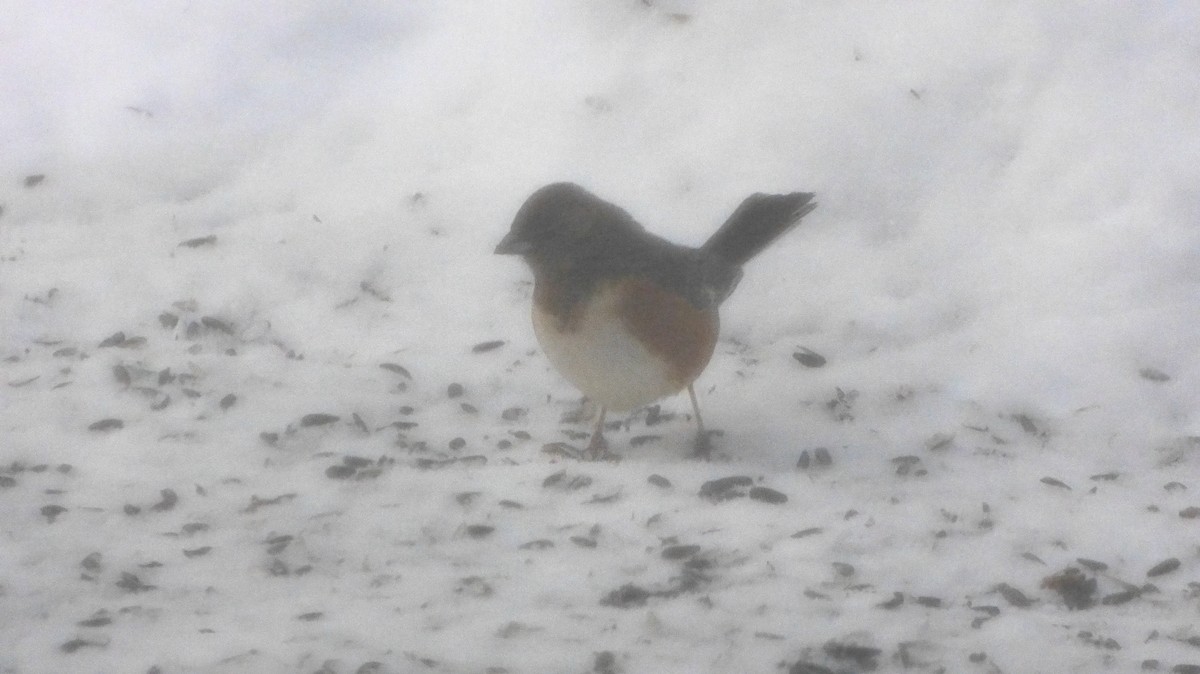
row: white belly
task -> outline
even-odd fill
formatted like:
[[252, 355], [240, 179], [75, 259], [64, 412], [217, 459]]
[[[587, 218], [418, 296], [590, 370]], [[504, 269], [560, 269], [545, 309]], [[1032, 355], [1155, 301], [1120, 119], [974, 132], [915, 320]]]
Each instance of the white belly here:
[[548, 359], [561, 374], [588, 397], [606, 408], [616, 411], [627, 411], [679, 391], [683, 386], [671, 377], [669, 369], [663, 361], [657, 358], [627, 331], [615, 312], [618, 295], [613, 292], [598, 292], [583, 312], [577, 326], [565, 333], [559, 331], [556, 318], [540, 311], [535, 301], [532, 315], [534, 328], [540, 344]]

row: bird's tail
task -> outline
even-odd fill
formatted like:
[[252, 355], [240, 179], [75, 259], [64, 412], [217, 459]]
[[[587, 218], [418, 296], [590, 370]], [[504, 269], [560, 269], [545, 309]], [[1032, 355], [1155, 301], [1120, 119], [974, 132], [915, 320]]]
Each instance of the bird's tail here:
[[813, 193], [795, 193], [783, 195], [774, 195], [758, 193], [745, 199], [726, 221], [703, 245], [702, 250], [736, 265], [740, 266], [758, 254], [777, 238], [797, 224], [802, 217], [816, 208]]

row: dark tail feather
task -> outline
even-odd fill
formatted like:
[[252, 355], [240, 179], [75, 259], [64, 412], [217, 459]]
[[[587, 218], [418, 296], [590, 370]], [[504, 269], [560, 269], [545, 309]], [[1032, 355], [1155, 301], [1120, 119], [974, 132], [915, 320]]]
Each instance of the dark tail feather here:
[[759, 253], [773, 241], [798, 223], [802, 217], [817, 207], [811, 200], [815, 197], [813, 193], [795, 193], [784, 195], [772, 195], [757, 193], [745, 199], [729, 218], [709, 239], [703, 246], [702, 250], [734, 264], [740, 266]]

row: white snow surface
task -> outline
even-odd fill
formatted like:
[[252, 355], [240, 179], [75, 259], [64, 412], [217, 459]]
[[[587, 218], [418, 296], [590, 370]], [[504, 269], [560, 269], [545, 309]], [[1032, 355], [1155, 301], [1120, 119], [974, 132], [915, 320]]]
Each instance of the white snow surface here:
[[[575, 2], [47, 2], [12, 3], [0, 30], [0, 672], [512, 673], [539, 672], [1064, 672], [1195, 671], [1200, 664], [1200, 60], [1200, 5], [1189, 2], [905, 2], [586, 0]], [[620, 463], [577, 463], [554, 448], [586, 443], [587, 420], [564, 420], [580, 399], [540, 354], [529, 322], [530, 272], [516, 260], [491, 254], [522, 200], [540, 184], [571, 179], [626, 208], [656, 233], [696, 246], [751, 192], [816, 191], [820, 207], [749, 266], [722, 313], [722, 343], [697, 388], [708, 425], [723, 430], [714, 462], [686, 460], [693, 429], [687, 396], [671, 398], [608, 434]], [[700, 496], [706, 481], [746, 475], [724, 501]]]

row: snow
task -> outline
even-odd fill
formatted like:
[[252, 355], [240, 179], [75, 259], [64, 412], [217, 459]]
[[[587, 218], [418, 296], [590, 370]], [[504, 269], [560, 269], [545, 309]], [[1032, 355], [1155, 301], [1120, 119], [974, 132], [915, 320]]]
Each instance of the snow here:
[[[1200, 312], [1199, 9], [1188, 3], [830, 3], [613, 0], [571, 3], [110, 3], [24, 3], [0, 27], [0, 656], [0, 672], [586, 672], [881, 671], [1011, 672], [1185, 671], [1199, 665], [1200, 371], [1194, 324]], [[579, 399], [539, 352], [529, 320], [529, 270], [491, 252], [525, 195], [551, 180], [576, 180], [673, 240], [698, 245], [750, 192], [814, 190], [821, 207], [753, 263], [722, 313], [722, 343], [697, 387], [707, 424], [723, 431], [713, 463], [684, 459], [693, 432], [686, 395], [661, 401], [661, 423], [643, 411], [608, 437], [621, 463], [581, 464], [543, 449], [557, 441], [582, 446], [588, 423], [562, 421]], [[786, 495], [785, 504], [752, 499], [741, 485], [725, 500], [701, 498], [702, 484], [733, 475]], [[800, 364], [801, 348], [828, 358], [823, 368]]]

